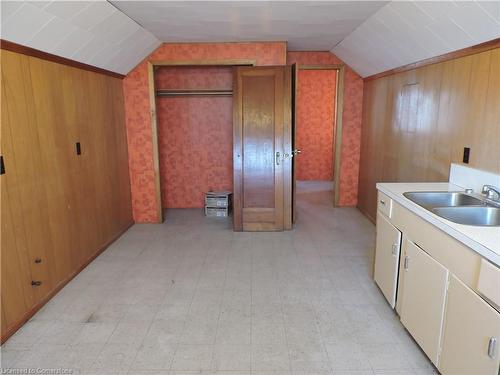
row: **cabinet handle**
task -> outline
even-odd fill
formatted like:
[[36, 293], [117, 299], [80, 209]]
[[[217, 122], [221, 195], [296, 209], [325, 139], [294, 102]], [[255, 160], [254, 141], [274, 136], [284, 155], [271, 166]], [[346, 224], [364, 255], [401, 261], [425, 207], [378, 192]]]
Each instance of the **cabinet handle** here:
[[395, 256], [397, 255], [397, 252], [399, 245], [398, 243], [394, 243], [392, 246], [392, 255]]
[[409, 257], [407, 256], [405, 256], [404, 261], [404, 269], [407, 270], [409, 269]]
[[494, 358], [495, 356], [495, 351], [497, 340], [497, 338], [495, 337], [491, 337], [488, 344], [488, 355], [490, 358]]
[[40, 281], [32, 281], [31, 284], [33, 286], [39, 286], [43, 283]]
[[42, 262], [43, 261], [39, 258], [36, 258], [34, 261], [34, 263], [38, 264]]
[[384, 200], [380, 200], [380, 203], [383, 205], [385, 205], [386, 202]]

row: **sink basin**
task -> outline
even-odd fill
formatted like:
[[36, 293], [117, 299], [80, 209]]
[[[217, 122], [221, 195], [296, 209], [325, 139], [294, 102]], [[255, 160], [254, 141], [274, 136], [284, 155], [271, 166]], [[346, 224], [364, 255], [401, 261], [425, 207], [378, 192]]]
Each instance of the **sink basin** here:
[[419, 205], [428, 209], [435, 207], [447, 207], [485, 205], [484, 201], [463, 193], [461, 192], [407, 192], [402, 195]]
[[461, 207], [436, 207], [431, 210], [432, 212], [441, 217], [459, 224], [479, 226], [500, 226], [500, 208], [496, 207], [474, 206], [463, 206]]

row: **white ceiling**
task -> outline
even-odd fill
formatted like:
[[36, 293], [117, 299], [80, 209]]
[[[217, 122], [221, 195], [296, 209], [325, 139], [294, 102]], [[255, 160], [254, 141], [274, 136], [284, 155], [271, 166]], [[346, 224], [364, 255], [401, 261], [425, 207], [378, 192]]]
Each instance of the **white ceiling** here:
[[363, 76], [370, 75], [500, 37], [500, 1], [398, 1], [394, 2], [374, 1], [163, 1], [32, 1], [2, 1], [0, 37], [7, 40], [119, 73], [126, 74], [163, 42], [287, 41], [289, 50], [330, 50]]
[[355, 70], [364, 77], [425, 59], [468, 47], [500, 37], [500, 1], [424, 1], [392, 2], [383, 7], [335, 47], [331, 51], [347, 63]]
[[329, 50], [343, 39], [387, 2], [383, 1], [264, 1], [118, 1], [111, 1], [114, 5], [151, 32], [159, 39], [166, 42], [254, 41], [287, 41], [289, 50]]
[[10, 41], [122, 74], [126, 74], [140, 62], [147, 55], [160, 45], [160, 41], [130, 18], [118, 10], [110, 3], [106, 1], [5, 1], [1, 0], [1, 38]]

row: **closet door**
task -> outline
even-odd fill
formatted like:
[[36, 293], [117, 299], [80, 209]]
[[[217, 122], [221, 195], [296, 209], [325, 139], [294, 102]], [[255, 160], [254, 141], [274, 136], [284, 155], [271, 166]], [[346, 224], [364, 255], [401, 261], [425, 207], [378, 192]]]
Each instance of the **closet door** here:
[[[0, 276], [1, 284], [1, 333], [2, 339], [10, 331], [14, 330], [19, 321], [32, 307], [35, 303], [31, 283], [32, 279], [29, 264], [29, 258], [26, 243], [25, 229], [22, 221], [17, 182], [17, 174], [12, 163], [13, 156], [10, 132], [10, 125], [8, 113], [6, 106], [6, 100], [2, 101], [1, 115], [2, 127], [0, 145], [0, 152], [4, 161], [0, 182], [1, 211], [1, 237]], [[2, 84], [2, 98], [6, 98], [6, 91]]]
[[[39, 125], [36, 114], [30, 70], [29, 57], [2, 50], [2, 82], [4, 93], [2, 104], [2, 142], [11, 139], [2, 146], [10, 145], [10, 150], [4, 150], [4, 157], [6, 173], [2, 178], [9, 178], [6, 182], [11, 212], [10, 218], [14, 232], [19, 257], [28, 259], [29, 268], [33, 284], [28, 286], [32, 291], [35, 304], [47, 297], [57, 282], [54, 266], [55, 262], [52, 251], [54, 244], [50, 228], [49, 204], [47, 198], [48, 194], [46, 184], [46, 170], [40, 156], [43, 148], [38, 137], [38, 130]], [[6, 133], [10, 136], [4, 141], [3, 137]], [[26, 272], [22, 272], [25, 280]]]
[[289, 70], [285, 67], [242, 67], [236, 69], [234, 84], [234, 156], [234, 229], [246, 231], [282, 231], [285, 227], [285, 223], [291, 221], [291, 217], [285, 217], [285, 211], [287, 216], [291, 216], [291, 199], [285, 202], [284, 196], [289, 193], [291, 198], [291, 167], [290, 156], [291, 150], [290, 135], [290, 79]]

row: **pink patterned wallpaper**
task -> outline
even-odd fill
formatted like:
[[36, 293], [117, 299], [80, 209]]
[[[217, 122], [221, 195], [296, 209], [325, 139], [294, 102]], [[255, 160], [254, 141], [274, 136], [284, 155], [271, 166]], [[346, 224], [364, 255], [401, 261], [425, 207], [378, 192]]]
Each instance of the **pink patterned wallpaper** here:
[[[204, 206], [204, 192], [211, 190], [232, 190], [233, 181], [232, 164], [232, 97], [181, 97], [169, 98], [157, 98], [158, 141], [159, 147], [162, 208], [200, 208]], [[159, 89], [232, 89], [233, 69], [225, 67], [162, 67], [157, 69], [155, 76], [155, 87]]]
[[[348, 67], [345, 69], [344, 92], [343, 133], [342, 149], [341, 153], [340, 188], [340, 200], [339, 204], [342, 206], [355, 206], [357, 203], [357, 198], [361, 136], [362, 107], [363, 95], [363, 79]], [[287, 57], [287, 63], [290, 64], [296, 62], [300, 64], [341, 64], [343, 62], [330, 52], [288, 52]]]
[[126, 123], [128, 140], [129, 160], [133, 214], [135, 222], [158, 222], [157, 208], [160, 203], [156, 201], [153, 158], [152, 133], [150, 119], [148, 82], [148, 72], [147, 67], [148, 61], [211, 60], [236, 59], [246, 59], [255, 60], [256, 65], [286, 65], [286, 42], [260, 42], [258, 43], [197, 43], [163, 44], [130, 72], [123, 81]]
[[301, 155], [297, 157], [296, 174], [298, 180], [320, 180], [329, 181], [333, 180], [333, 156], [335, 91], [336, 81], [336, 70], [300, 70], [298, 80], [297, 111], [296, 138], [296, 147], [302, 151]]

